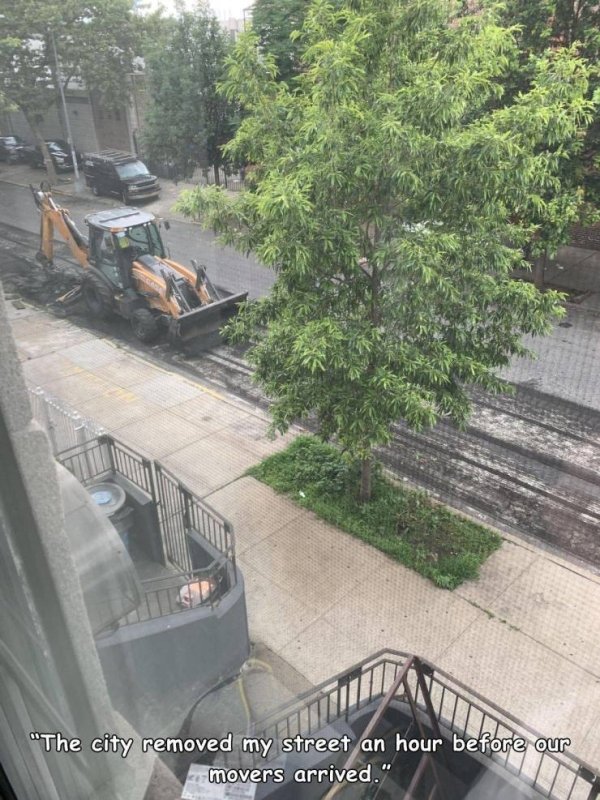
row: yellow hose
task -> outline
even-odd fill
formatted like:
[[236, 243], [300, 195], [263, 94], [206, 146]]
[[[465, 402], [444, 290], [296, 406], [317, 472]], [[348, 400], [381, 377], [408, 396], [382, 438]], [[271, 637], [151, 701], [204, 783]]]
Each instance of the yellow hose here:
[[[244, 684], [244, 667], [236, 681], [241, 700], [246, 714], [247, 724], [247, 734], [250, 730], [253, 722], [252, 713]], [[251, 669], [256, 669], [267, 672], [272, 674], [273, 671], [271, 666], [267, 663], [258, 659], [251, 658], [246, 661], [244, 666], [246, 670]]]
[[246, 661], [246, 665], [250, 667], [255, 667], [263, 670], [268, 672], [272, 674], [273, 671], [271, 666], [267, 663], [261, 660], [253, 658], [251, 658]]
[[249, 732], [252, 724], [252, 714], [250, 706], [247, 697], [245, 689], [243, 682], [243, 677], [240, 675], [236, 682], [238, 685], [239, 692], [244, 709], [246, 714], [247, 726], [247, 733]]

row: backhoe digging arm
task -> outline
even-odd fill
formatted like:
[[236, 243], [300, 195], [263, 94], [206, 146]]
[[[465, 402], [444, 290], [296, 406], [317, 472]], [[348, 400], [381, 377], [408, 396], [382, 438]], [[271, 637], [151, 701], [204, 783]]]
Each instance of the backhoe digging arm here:
[[40, 235], [41, 242], [38, 258], [45, 266], [53, 265], [54, 245], [54, 236], [56, 232], [64, 239], [77, 262], [84, 268], [88, 266], [88, 243], [86, 237], [82, 235], [71, 218], [67, 209], [62, 208], [55, 203], [50, 191], [43, 190], [45, 188], [36, 189], [30, 186], [36, 205], [41, 212]]

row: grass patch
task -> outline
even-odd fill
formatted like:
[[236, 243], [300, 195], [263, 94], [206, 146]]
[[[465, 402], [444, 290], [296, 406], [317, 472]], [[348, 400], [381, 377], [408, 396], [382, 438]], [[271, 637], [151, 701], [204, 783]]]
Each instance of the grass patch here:
[[480, 566], [501, 544], [501, 537], [483, 526], [461, 517], [442, 506], [434, 505], [423, 492], [406, 489], [393, 484], [376, 470], [373, 481], [373, 500], [363, 505], [357, 500], [358, 466], [347, 462], [337, 448], [307, 436], [300, 436], [285, 450], [270, 457], [250, 469], [247, 473], [314, 512], [323, 519], [358, 537], [429, 579], [440, 588], [453, 589], [466, 580], [476, 578]]

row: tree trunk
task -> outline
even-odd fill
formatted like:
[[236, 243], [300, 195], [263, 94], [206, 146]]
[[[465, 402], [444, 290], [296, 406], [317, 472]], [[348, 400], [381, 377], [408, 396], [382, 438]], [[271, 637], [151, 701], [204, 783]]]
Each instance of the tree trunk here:
[[[380, 300], [381, 280], [380, 271], [375, 263], [371, 263], [371, 323], [374, 328], [381, 326], [381, 313]], [[370, 455], [361, 461], [361, 477], [359, 498], [360, 502], [367, 502], [371, 500], [372, 496], [372, 485], [373, 457]], [[378, 243], [380, 236], [379, 228], [375, 225], [373, 235], [373, 251]], [[371, 361], [366, 370], [370, 377], [373, 373], [376, 365]]]
[[543, 255], [536, 260], [534, 268], [534, 285], [539, 291], [543, 291], [545, 286], [545, 270], [547, 265], [548, 255], [547, 249], [545, 250]]
[[49, 151], [34, 115], [24, 111], [25, 117], [31, 129], [37, 144], [40, 146], [47, 172], [48, 180], [51, 185], [55, 185], [58, 181], [57, 175], [55, 170], [54, 163], [51, 158]]
[[361, 477], [359, 498], [360, 502], [367, 502], [371, 500], [372, 496], [372, 481], [373, 461], [371, 456], [361, 461]]
[[215, 182], [215, 186], [220, 186], [219, 163], [215, 163], [213, 166]]

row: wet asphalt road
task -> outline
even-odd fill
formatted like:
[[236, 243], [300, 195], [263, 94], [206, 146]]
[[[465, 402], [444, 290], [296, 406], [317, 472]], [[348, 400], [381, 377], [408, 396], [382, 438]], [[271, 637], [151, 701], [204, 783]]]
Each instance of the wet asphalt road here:
[[[597, 534], [600, 517], [598, 499], [600, 452], [600, 414], [593, 403], [574, 403], [534, 391], [533, 380], [515, 381], [521, 383], [517, 397], [491, 400], [479, 398], [467, 431], [460, 432], [448, 425], [440, 424], [434, 430], [415, 435], [400, 425], [395, 427], [393, 445], [380, 451], [381, 460], [395, 473], [428, 490], [443, 501], [501, 529], [538, 541], [599, 566], [600, 550]], [[243, 353], [225, 345], [200, 354], [176, 355], [163, 341], [149, 348], [135, 341], [125, 320], [92, 324], [99, 334], [112, 337], [144, 352], [145, 356], [215, 384], [257, 405], [265, 405], [265, 399], [252, 381], [252, 372], [244, 362]], [[173, 257], [183, 261], [195, 256], [208, 265], [212, 280], [231, 291], [251, 290], [251, 297], [265, 294], [272, 282], [272, 274], [256, 262], [215, 244], [214, 237], [192, 224], [173, 221], [168, 239]], [[39, 218], [28, 190], [0, 183], [0, 228], [1, 272], [4, 276], [38, 274], [33, 257], [37, 247]], [[574, 343], [589, 356], [588, 348], [593, 351], [595, 336], [580, 328], [589, 315], [569, 313], [579, 334]], [[67, 199], [76, 223], [81, 226], [85, 215], [98, 207], [98, 201]], [[543, 346], [553, 355], [566, 346], [564, 329], [558, 326]], [[567, 360], [578, 368], [579, 382], [594, 383], [597, 369], [582, 370], [572, 347]], [[562, 373], [542, 351], [539, 364], [544, 375], [558, 375]], [[69, 315], [74, 323], [88, 327], [91, 323], [75, 307]], [[65, 246], [56, 247], [57, 260], [64, 264]], [[16, 227], [8, 229], [2, 222]]]
[[[168, 232], [163, 230], [163, 237], [173, 259], [188, 265], [193, 257], [207, 267], [208, 274], [213, 283], [235, 293], [247, 291], [252, 300], [266, 295], [274, 281], [274, 273], [251, 257], [247, 257], [228, 247], [223, 247], [216, 243], [216, 237], [196, 224], [171, 220], [171, 228]], [[0, 180], [0, 221], [34, 233], [39, 232], [39, 216], [29, 189], [12, 184], [5, 183]], [[81, 231], [87, 233], [83, 218], [90, 213], [119, 203], [105, 198], [97, 199], [85, 195], [81, 198], [56, 196], [57, 202], [69, 208], [72, 217]]]

